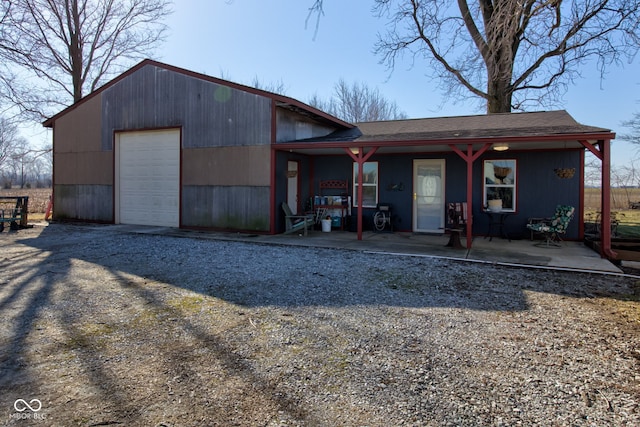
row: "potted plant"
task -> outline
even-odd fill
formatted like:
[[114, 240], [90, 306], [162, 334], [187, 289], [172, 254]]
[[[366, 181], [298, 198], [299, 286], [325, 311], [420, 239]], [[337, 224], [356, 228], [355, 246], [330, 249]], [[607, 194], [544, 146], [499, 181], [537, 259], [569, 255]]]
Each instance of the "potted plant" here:
[[503, 206], [502, 199], [495, 193], [491, 194], [488, 194], [488, 210], [492, 212], [499, 212], [501, 211]]

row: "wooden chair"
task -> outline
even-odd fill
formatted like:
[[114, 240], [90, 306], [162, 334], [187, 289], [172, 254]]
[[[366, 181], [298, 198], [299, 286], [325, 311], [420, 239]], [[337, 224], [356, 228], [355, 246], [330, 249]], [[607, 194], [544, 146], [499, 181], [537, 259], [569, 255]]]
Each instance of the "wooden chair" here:
[[457, 248], [463, 248], [460, 237], [466, 226], [468, 214], [467, 209], [467, 202], [453, 202], [451, 203], [447, 203], [447, 213], [448, 225], [447, 229], [450, 233], [450, 238], [446, 246]]
[[287, 234], [297, 232], [302, 230], [306, 237], [308, 228], [313, 226], [315, 222], [313, 215], [294, 215], [286, 202], [282, 202], [282, 208], [285, 214], [285, 221], [286, 229], [284, 234]]

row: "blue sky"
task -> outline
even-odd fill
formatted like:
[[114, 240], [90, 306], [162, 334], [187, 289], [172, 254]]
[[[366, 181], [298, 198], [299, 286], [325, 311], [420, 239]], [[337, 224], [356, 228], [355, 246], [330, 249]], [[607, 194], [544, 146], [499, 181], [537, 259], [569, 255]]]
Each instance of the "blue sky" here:
[[[377, 33], [384, 29], [384, 22], [371, 14], [372, 0], [325, 0], [325, 11], [317, 35], [314, 40], [315, 21], [305, 28], [305, 22], [312, 0], [185, 0], [176, 4], [174, 13], [167, 22], [170, 28], [168, 40], [158, 51], [158, 59], [169, 64], [250, 85], [256, 77], [262, 84], [283, 83], [286, 95], [305, 102], [315, 93], [326, 99], [332, 94], [334, 85], [341, 77], [350, 83], [356, 81], [378, 88], [386, 98], [393, 101], [412, 118], [476, 114], [483, 113], [476, 102], [455, 102], [447, 99], [437, 87], [425, 74], [425, 62], [411, 66], [409, 60], [398, 64], [392, 74], [379, 62], [380, 58], [372, 53]], [[633, 113], [640, 110], [640, 61], [636, 60], [622, 69], [611, 69], [604, 81], [600, 81], [595, 65], [582, 69], [583, 78], [570, 88], [560, 108], [565, 109], [580, 123], [612, 129], [618, 134], [628, 132], [621, 125], [622, 121], [630, 119]], [[612, 147], [612, 161], [614, 165], [623, 165], [636, 155], [636, 146], [616, 139]]]
[[[372, 0], [325, 0], [325, 11], [315, 38], [315, 21], [310, 21], [306, 29], [305, 22], [312, 0], [189, 0], [176, 3], [174, 14], [168, 19], [169, 31], [167, 42], [159, 49], [157, 59], [170, 64], [249, 85], [257, 78], [263, 84], [284, 84], [284, 95], [306, 102], [316, 93], [324, 100], [332, 95], [335, 83], [342, 78], [349, 83], [358, 81], [379, 89], [386, 98], [394, 102], [412, 118], [481, 114], [477, 102], [449, 100], [426, 75], [426, 63], [411, 64], [408, 57], [405, 63], [398, 63], [392, 73], [379, 63], [380, 58], [372, 53], [377, 33], [383, 31], [385, 22], [371, 15]], [[640, 60], [621, 68], [611, 69], [602, 82], [594, 65], [582, 69], [583, 78], [570, 88], [559, 108], [565, 109], [578, 121], [584, 124], [608, 128], [619, 134], [629, 132], [620, 125], [640, 109]], [[636, 154], [636, 146], [616, 139], [612, 147], [612, 164], [617, 165], [627, 164]]]

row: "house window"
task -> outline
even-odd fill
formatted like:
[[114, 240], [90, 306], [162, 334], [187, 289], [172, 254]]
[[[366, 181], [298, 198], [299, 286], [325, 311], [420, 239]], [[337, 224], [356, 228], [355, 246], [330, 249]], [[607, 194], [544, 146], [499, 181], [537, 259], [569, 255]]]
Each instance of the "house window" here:
[[484, 188], [483, 205], [487, 208], [494, 204], [499, 205], [499, 203], [491, 200], [501, 200], [501, 206], [503, 211], [514, 212], [516, 208], [517, 185], [516, 180], [516, 159], [507, 159], [503, 160], [484, 160]]
[[[363, 207], [376, 207], [378, 202], [378, 162], [365, 162], [363, 165], [363, 186], [362, 190], [363, 194]], [[358, 193], [358, 163], [353, 162], [353, 183], [354, 207], [359, 206]]]

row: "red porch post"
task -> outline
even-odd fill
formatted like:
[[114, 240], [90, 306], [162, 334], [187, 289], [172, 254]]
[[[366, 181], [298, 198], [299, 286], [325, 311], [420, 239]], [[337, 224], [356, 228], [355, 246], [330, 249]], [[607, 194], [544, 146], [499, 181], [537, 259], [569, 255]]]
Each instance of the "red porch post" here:
[[363, 206], [362, 200], [363, 178], [363, 165], [377, 150], [376, 146], [372, 149], [368, 153], [364, 154], [364, 147], [355, 147], [354, 151], [350, 148], [344, 148], [345, 152], [358, 164], [358, 179], [357, 196], [356, 200], [358, 201], [357, 216], [357, 240], [362, 240], [362, 216]]
[[601, 221], [601, 254], [612, 258], [616, 255], [611, 249], [611, 207], [610, 184], [610, 172], [611, 168], [610, 161], [610, 140], [603, 140], [599, 143], [602, 156], [602, 171], [601, 184], [602, 188], [601, 195], [601, 206], [602, 210]]
[[467, 205], [467, 216], [466, 239], [466, 244], [468, 250], [472, 247], [472, 239], [473, 217], [472, 213], [473, 211], [473, 205], [472, 201], [473, 195], [473, 165], [474, 161], [473, 154], [473, 145], [468, 143], [467, 148], [466, 160], [467, 172], [467, 193], [466, 197]]
[[467, 226], [466, 235], [467, 249], [472, 248], [472, 234], [473, 218], [472, 211], [473, 205], [472, 201], [473, 195], [473, 163], [493, 144], [489, 143], [485, 143], [474, 155], [473, 150], [473, 144], [467, 144], [467, 148], [466, 153], [462, 152], [455, 144], [449, 144], [449, 147], [461, 157], [466, 162], [467, 170], [467, 193], [466, 197], [467, 207]]
[[601, 160], [601, 216], [601, 235], [600, 233], [601, 244], [600, 251], [601, 257], [615, 258], [617, 254], [611, 248], [611, 218], [610, 173], [611, 169], [610, 158], [610, 139], [598, 140], [599, 151], [588, 141], [580, 140], [579, 142]]

